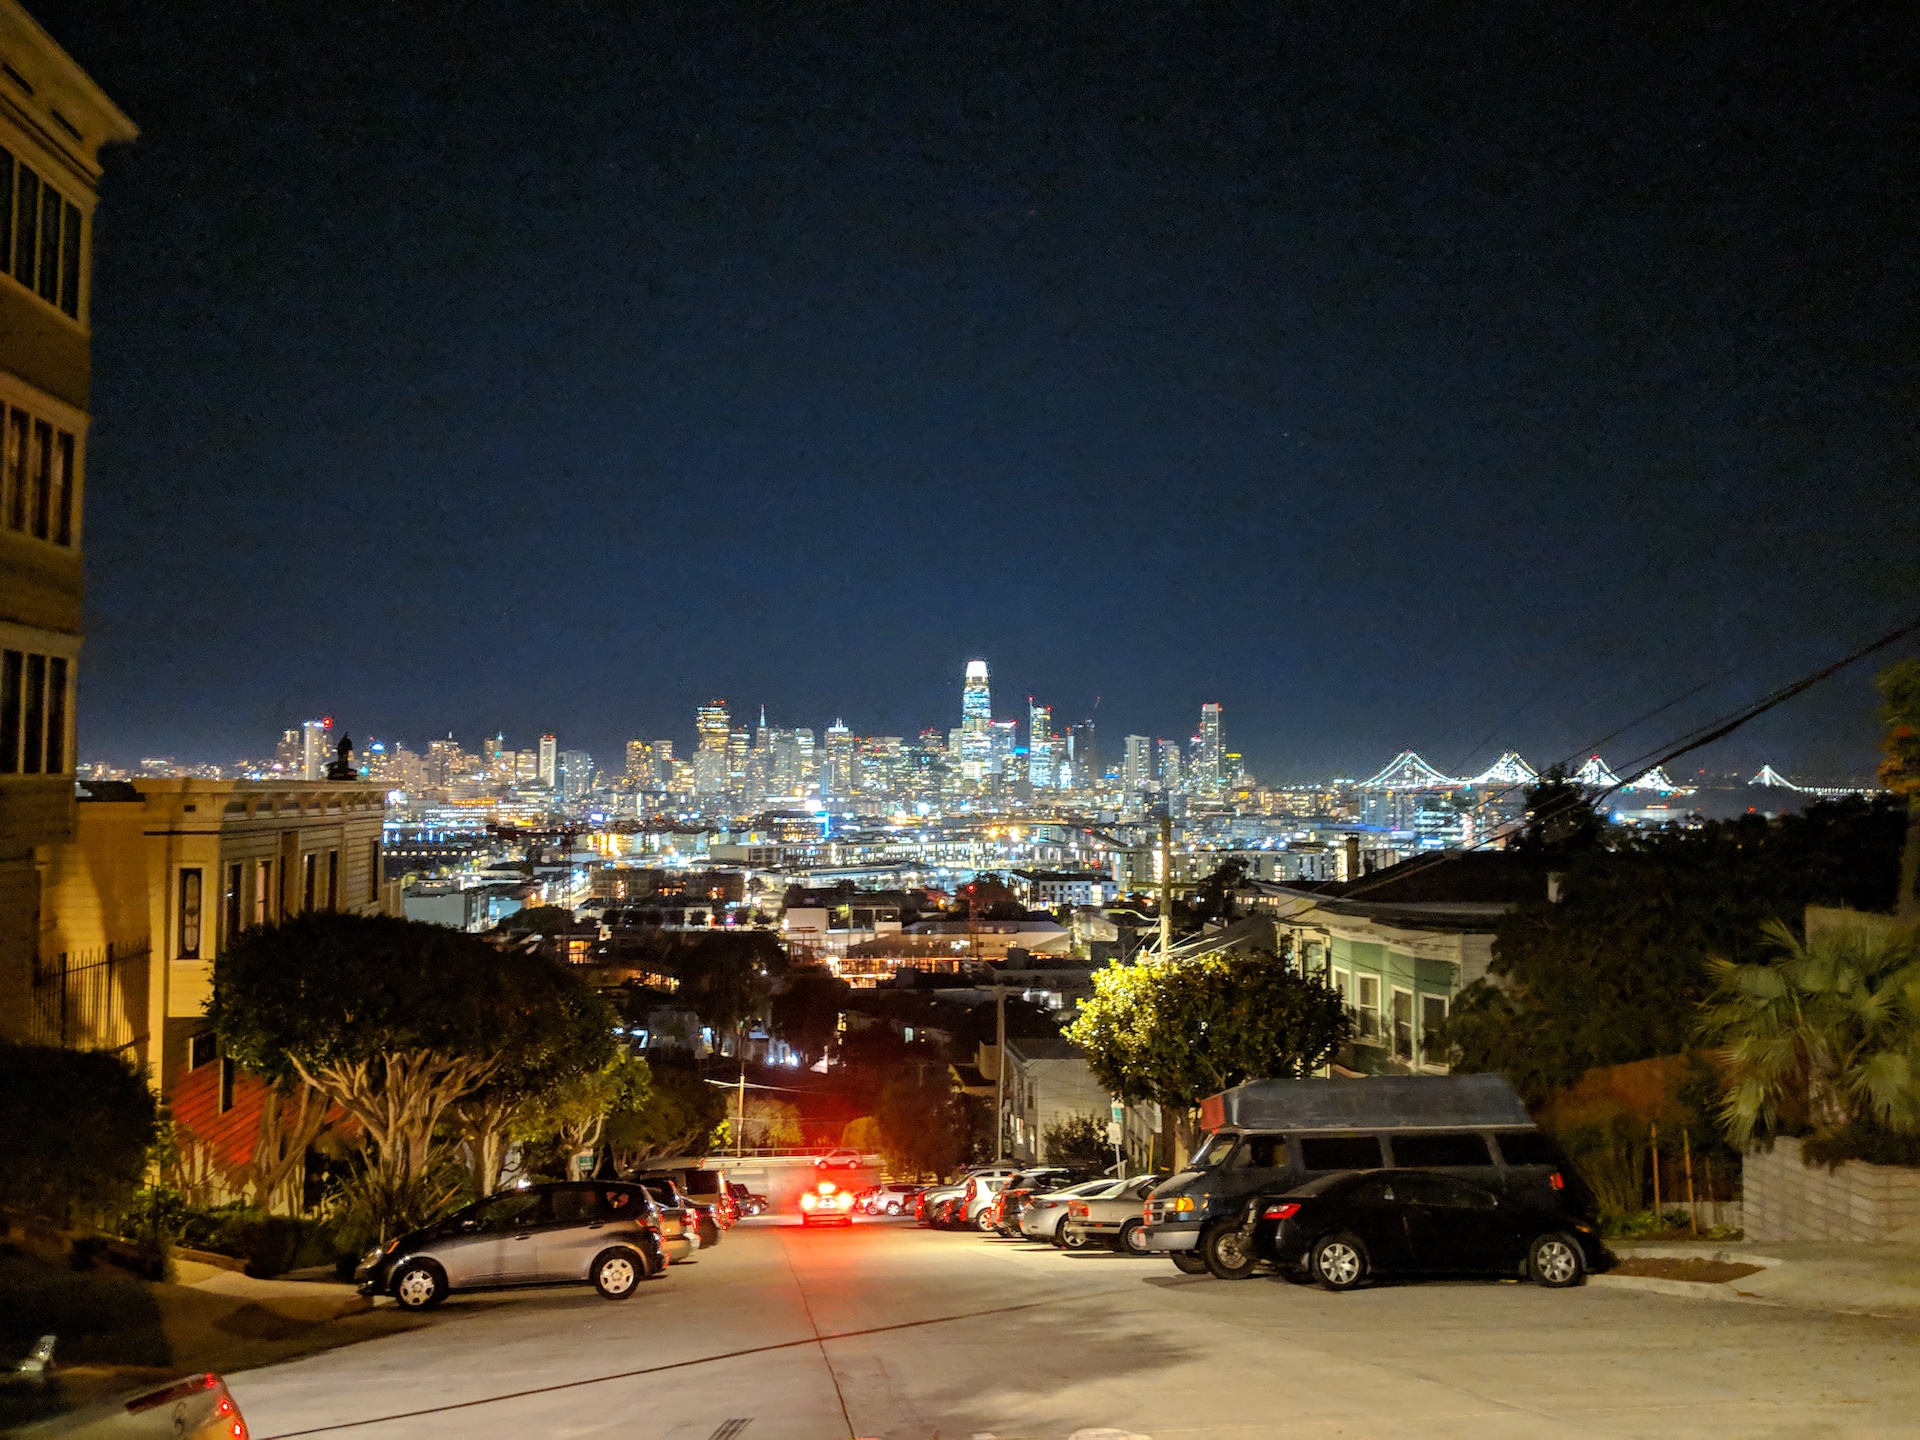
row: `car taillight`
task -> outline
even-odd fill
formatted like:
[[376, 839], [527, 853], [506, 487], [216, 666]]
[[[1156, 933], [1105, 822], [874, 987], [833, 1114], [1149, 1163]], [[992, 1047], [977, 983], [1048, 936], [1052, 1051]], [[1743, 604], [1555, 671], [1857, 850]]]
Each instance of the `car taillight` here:
[[1089, 1215], [1089, 1210], [1087, 1205], [1075, 1202], [1070, 1204], [1070, 1212], [1074, 1217], [1085, 1218]]
[[1265, 1207], [1262, 1213], [1262, 1219], [1281, 1220], [1292, 1218], [1299, 1211], [1300, 1204], [1292, 1202], [1272, 1204]]
[[818, 1197], [810, 1192], [802, 1195], [800, 1202], [802, 1210], [812, 1211], [818, 1203]]
[[1562, 1173], [1554, 1170], [1549, 1177], [1549, 1186], [1556, 1191], [1561, 1191], [1565, 1189], [1565, 1182]]
[[852, 1197], [844, 1193], [835, 1197], [840, 1208], [850, 1210], [853, 1204]]

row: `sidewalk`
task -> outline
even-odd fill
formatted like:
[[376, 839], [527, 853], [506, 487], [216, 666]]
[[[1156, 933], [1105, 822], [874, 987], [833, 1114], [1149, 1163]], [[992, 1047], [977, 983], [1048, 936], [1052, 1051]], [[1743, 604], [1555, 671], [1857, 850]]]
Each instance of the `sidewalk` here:
[[1709, 1299], [1920, 1321], [1920, 1245], [1772, 1244], [1749, 1242], [1618, 1242], [1609, 1246], [1620, 1259], [1698, 1259], [1761, 1267], [1756, 1272], [1716, 1283], [1617, 1275], [1594, 1276], [1597, 1285]]

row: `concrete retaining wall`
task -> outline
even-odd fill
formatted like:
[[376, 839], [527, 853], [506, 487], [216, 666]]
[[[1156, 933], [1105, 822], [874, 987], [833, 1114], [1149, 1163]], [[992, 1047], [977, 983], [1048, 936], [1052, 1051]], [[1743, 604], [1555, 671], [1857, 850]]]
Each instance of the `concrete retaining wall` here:
[[1920, 1169], [1871, 1165], [1850, 1160], [1835, 1170], [1802, 1164], [1798, 1139], [1780, 1139], [1770, 1152], [1754, 1152], [1745, 1157], [1743, 1168], [1743, 1204], [1746, 1238], [1764, 1242], [1857, 1242], [1920, 1241]]

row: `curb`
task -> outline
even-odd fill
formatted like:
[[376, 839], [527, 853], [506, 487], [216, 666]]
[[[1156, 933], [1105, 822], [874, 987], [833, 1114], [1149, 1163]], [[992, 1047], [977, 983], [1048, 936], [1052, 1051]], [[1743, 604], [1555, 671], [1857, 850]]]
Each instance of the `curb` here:
[[1778, 1301], [1736, 1291], [1732, 1287], [1732, 1282], [1707, 1282], [1685, 1281], [1654, 1277], [1603, 1274], [1589, 1276], [1588, 1285], [1684, 1298], [1766, 1306], [1772, 1308], [1788, 1308]]

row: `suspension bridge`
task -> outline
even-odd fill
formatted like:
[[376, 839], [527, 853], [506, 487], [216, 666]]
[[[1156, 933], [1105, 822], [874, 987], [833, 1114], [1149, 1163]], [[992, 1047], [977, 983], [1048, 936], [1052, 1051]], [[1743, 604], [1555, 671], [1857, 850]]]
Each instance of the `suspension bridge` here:
[[[1539, 780], [1539, 771], [1516, 751], [1506, 751], [1484, 770], [1473, 776], [1448, 776], [1415, 751], [1406, 749], [1370, 778], [1360, 782], [1359, 789], [1385, 791], [1480, 789], [1507, 789], [1532, 785]], [[1569, 779], [1591, 789], [1617, 789], [1628, 792], [1665, 794], [1690, 793], [1689, 788], [1675, 784], [1661, 766], [1652, 767], [1624, 783], [1601, 756], [1593, 753]]]

